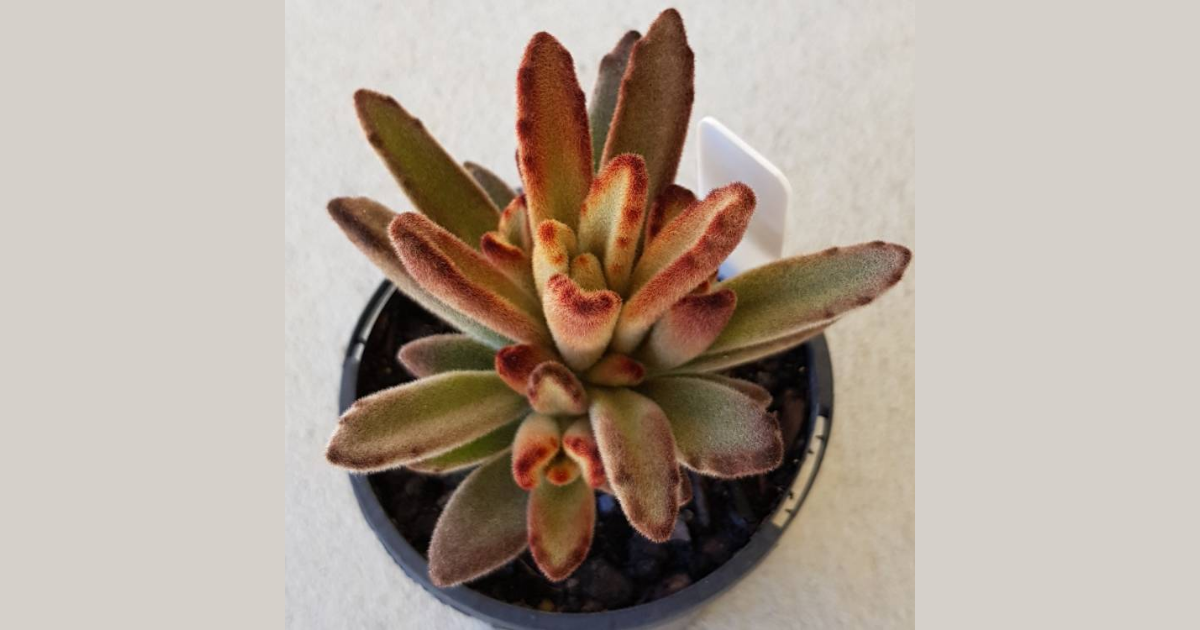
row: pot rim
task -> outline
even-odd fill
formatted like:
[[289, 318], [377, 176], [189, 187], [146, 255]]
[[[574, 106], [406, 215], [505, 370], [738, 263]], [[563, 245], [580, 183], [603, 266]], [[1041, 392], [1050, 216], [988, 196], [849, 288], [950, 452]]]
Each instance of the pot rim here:
[[[368, 475], [349, 473], [349, 477], [355, 497], [368, 524], [390, 556], [408, 576], [441, 602], [461, 612], [500, 628], [576, 629], [645, 628], [677, 619], [699, 608], [730, 588], [749, 573], [773, 548], [795, 517], [810, 491], [818, 473], [832, 429], [833, 411], [833, 372], [826, 338], [822, 333], [800, 345], [806, 356], [809, 400], [808, 431], [796, 437], [804, 440], [803, 459], [786, 497], [770, 516], [764, 519], [747, 543], [722, 565], [701, 579], [675, 593], [647, 603], [614, 610], [586, 613], [564, 613], [540, 611], [496, 600], [462, 585], [446, 589], [436, 587], [429, 581], [427, 562], [394, 527], [371, 486]], [[358, 371], [368, 337], [385, 304], [399, 290], [386, 278], [372, 296], [355, 326], [344, 360], [339, 396], [339, 413], [345, 412], [357, 398]]]

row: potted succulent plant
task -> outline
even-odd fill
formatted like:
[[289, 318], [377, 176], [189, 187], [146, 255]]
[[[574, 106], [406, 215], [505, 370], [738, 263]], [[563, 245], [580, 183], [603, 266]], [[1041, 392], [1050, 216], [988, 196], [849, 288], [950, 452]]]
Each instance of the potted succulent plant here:
[[[552, 627], [628, 606], [570, 600], [571, 577], [596, 549], [600, 516], [626, 526], [624, 554], [656, 556], [655, 546], [690, 535], [682, 520], [694, 488], [707, 478], [765, 480], [806, 437], [781, 427], [775, 392], [805, 369], [819, 371], [809, 341], [845, 313], [870, 302], [899, 281], [912, 256], [907, 248], [879, 241], [788, 258], [719, 281], [715, 272], [741, 239], [755, 206], [755, 193], [742, 183], [725, 186], [700, 199], [674, 182], [693, 101], [693, 58], [679, 13], [668, 9], [641, 35], [630, 31], [603, 60], [589, 110], [568, 52], [546, 32], [532, 37], [517, 75], [517, 155], [523, 195], [480, 166], [452, 160], [420, 122], [389, 97], [361, 89], [354, 99], [368, 138], [418, 211], [398, 214], [367, 198], [338, 198], [328, 205], [333, 220], [390, 280], [360, 321], [353, 364], [343, 385], [343, 414], [328, 444], [327, 460], [354, 473], [359, 494], [380, 493], [360, 473], [405, 470], [405, 488], [436, 484], [425, 513], [436, 515], [426, 534], [399, 535], [422, 517], [384, 516], [375, 497], [373, 527], [406, 570], [427, 560], [428, 574], [415, 576], [455, 606], [506, 627]], [[516, 562], [563, 599], [510, 596], [507, 603], [458, 586], [511, 568]], [[601, 625], [634, 625], [665, 620], [715, 592], [687, 579], [642, 602], [669, 596], [682, 603], [670, 611], [606, 619]], [[799, 456], [784, 466], [792, 479], [798, 472]], [[728, 375], [738, 365], [749, 380]]]

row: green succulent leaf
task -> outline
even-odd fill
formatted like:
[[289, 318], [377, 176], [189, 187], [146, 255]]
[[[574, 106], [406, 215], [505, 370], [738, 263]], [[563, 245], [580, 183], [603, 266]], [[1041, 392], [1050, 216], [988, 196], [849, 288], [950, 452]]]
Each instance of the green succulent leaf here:
[[527, 524], [528, 494], [516, 485], [511, 474], [508, 453], [495, 457], [473, 471], [455, 491], [436, 524], [429, 547], [429, 570], [431, 581], [438, 587], [451, 587], [482, 576], [509, 562], [523, 552], [528, 546]]
[[515, 284], [519, 285], [528, 295], [536, 295], [536, 290], [532, 274], [531, 260], [529, 255], [520, 247], [510, 242], [498, 231], [492, 231], [483, 236], [480, 243], [480, 252], [493, 266]]
[[509, 450], [512, 446], [513, 440], [520, 423], [513, 421], [483, 436], [439, 456], [410, 463], [406, 467], [415, 471], [430, 474], [446, 474], [474, 466], [499, 453]]
[[510, 339], [442, 302], [422, 287], [404, 267], [388, 236], [388, 227], [397, 214], [381, 204], [367, 198], [338, 198], [331, 201], [328, 206], [329, 213], [351, 242], [371, 260], [399, 290], [434, 315], [489, 347], [498, 348], [513, 343]]
[[738, 390], [713, 380], [688, 376], [674, 376], [651, 379], [637, 389], [656, 403], [668, 417], [680, 461], [686, 466], [705, 475], [727, 478], [741, 477], [766, 472], [778, 466], [782, 462], [783, 448], [781, 432], [774, 414], [766, 412], [763, 404]]
[[562, 449], [582, 470], [584, 480], [590, 487], [599, 488], [607, 484], [607, 478], [596, 440], [588, 417], [582, 416], [572, 420], [563, 433], [562, 440]]
[[391, 239], [404, 266], [422, 287], [452, 307], [515, 340], [533, 343], [548, 343], [549, 336], [541, 317], [541, 306], [535, 297], [494, 267], [487, 258], [420, 214], [404, 212], [394, 220], [389, 229]]
[[540, 413], [555, 415], [577, 415], [585, 412], [587, 408], [587, 396], [582, 384], [572, 371], [560, 363], [553, 361], [548, 361], [539, 365], [530, 373], [527, 390], [527, 397], [532, 408]]
[[639, 155], [623, 154], [609, 161], [596, 177], [580, 211], [578, 239], [580, 249], [594, 254], [602, 261], [606, 286], [623, 295], [628, 285], [641, 235], [644, 216], [647, 180], [644, 161]]
[[501, 214], [497, 229], [507, 242], [518, 246], [526, 252], [531, 252], [533, 247], [532, 233], [527, 211], [525, 195], [518, 195], [504, 209]]
[[735, 292], [727, 289], [711, 293], [691, 294], [682, 298], [666, 312], [662, 318], [655, 323], [645, 341], [636, 354], [650, 370], [665, 370], [685, 363], [702, 354], [718, 336], [735, 311], [737, 301]]
[[589, 389], [593, 403], [589, 412], [599, 451], [612, 488], [630, 524], [640, 533], [655, 542], [664, 542], [671, 535], [678, 512], [678, 487], [681, 473], [675, 458], [675, 443], [668, 420], [662, 409], [650, 399], [627, 388], [598, 388]]
[[877, 241], [848, 247], [834, 248], [814, 254], [784, 259], [750, 270], [720, 284], [718, 288], [728, 288], [737, 294], [738, 307], [724, 329], [705, 354], [717, 354], [786, 338], [818, 325], [828, 323], [850, 310], [868, 304], [900, 280], [911, 258], [911, 252], [902, 246]]
[[622, 82], [603, 153], [601, 166], [622, 153], [640, 154], [645, 160], [648, 174], [648, 199], [653, 200], [674, 180], [685, 140], [694, 97], [694, 55], [688, 44], [681, 16], [672, 8], [660, 14], [643, 37], [634, 44]]
[[571, 261], [569, 275], [584, 291], [593, 291], [608, 289], [601, 263], [595, 255], [587, 251], [574, 257]]
[[548, 280], [543, 296], [546, 321], [558, 349], [567, 364], [574, 370], [585, 371], [603, 355], [611, 339], [621, 311], [622, 301], [619, 295], [611, 290], [585, 291], [566, 275], [557, 273]]
[[677, 374], [712, 372], [728, 369], [780, 353], [797, 346], [811, 338], [821, 334], [833, 321], [803, 329], [790, 335], [758, 344], [740, 347], [736, 349], [704, 353], [687, 363], [668, 372]]
[[416, 208], [467, 243], [476, 244], [484, 233], [495, 228], [500, 210], [468, 173], [452, 159], [418, 119], [412, 116], [390, 97], [367, 90], [359, 90], [354, 97], [360, 121], [367, 137]]
[[699, 201], [690, 190], [675, 184], [670, 184], [663, 190], [655, 201], [646, 217], [644, 243], [648, 244], [652, 240], [659, 234], [666, 225], [690, 206], [695, 204]]
[[468, 173], [485, 192], [496, 208], [504, 208], [516, 197], [516, 193], [505, 181], [488, 169], [476, 163], [468, 161], [462, 165]]
[[631, 353], [644, 338], [650, 327], [673, 305], [707, 280], [734, 249], [744, 233], [755, 205], [755, 197], [750, 188], [741, 182], [713, 190], [702, 202], [691, 206], [664, 227], [662, 232], [646, 247], [634, 270], [631, 283], [632, 295], [621, 314], [614, 337], [614, 348], [620, 352]]
[[493, 371], [456, 371], [443, 373], [384, 390], [358, 400], [343, 414], [328, 445], [326, 457], [329, 462], [352, 471], [367, 472], [395, 467], [437, 456], [485, 435], [525, 413], [528, 408], [526, 399], [514, 393]]
[[513, 442], [512, 475], [516, 483], [524, 489], [528, 490], [536, 487], [546, 466], [553, 460], [559, 451], [561, 433], [559, 424], [553, 417], [539, 413], [532, 413], [521, 422]]
[[633, 46], [641, 36], [639, 32], [631, 30], [625, 33], [612, 50], [602, 58], [599, 67], [597, 78], [589, 104], [589, 119], [593, 152], [593, 171], [599, 171], [604, 147], [617, 102], [621, 85]]
[[765, 409], [771, 404], [773, 398], [770, 392], [763, 387], [753, 382], [742, 379], [716, 374], [696, 374], [692, 376], [716, 383], [735, 390], [745, 395], [753, 400]]
[[580, 478], [570, 483], [562, 486], [544, 482], [537, 486], [531, 494], [528, 504], [528, 542], [534, 561], [545, 576], [552, 581], [561, 581], [575, 571], [586, 558], [592, 542], [595, 518], [595, 503], [593, 490]]
[[592, 176], [591, 142], [583, 93], [578, 84], [571, 55], [552, 35], [542, 32], [535, 35], [528, 45], [518, 73], [517, 90], [517, 117], [518, 159], [532, 226], [548, 219], [558, 220], [574, 230], [577, 226], [579, 208], [590, 187]]
[[397, 359], [414, 377], [420, 378], [444, 372], [459, 370], [489, 370], [494, 366], [495, 350], [465, 335], [459, 334], [443, 334], [424, 337], [411, 341], [400, 348]]
[[560, 274], [569, 274], [570, 264], [577, 248], [577, 239], [574, 231], [564, 223], [552, 219], [539, 223], [533, 235], [532, 270], [536, 288], [539, 296], [544, 296], [546, 284], [553, 275]]

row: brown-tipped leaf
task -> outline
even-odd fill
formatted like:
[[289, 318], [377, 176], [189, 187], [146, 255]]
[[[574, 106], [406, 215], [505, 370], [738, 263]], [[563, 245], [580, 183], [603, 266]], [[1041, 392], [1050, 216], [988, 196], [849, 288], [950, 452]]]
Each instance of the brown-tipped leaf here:
[[604, 147], [615, 109], [621, 84], [633, 46], [641, 36], [637, 31], [627, 31], [612, 50], [602, 58], [591, 98], [588, 103], [590, 128], [593, 151], [593, 171], [599, 170]]
[[637, 390], [653, 399], [669, 419], [681, 463], [703, 474], [726, 478], [740, 477], [766, 472], [778, 466], [782, 460], [783, 446], [779, 425], [773, 413], [768, 413], [758, 401], [735, 389], [715, 381], [694, 377], [678, 376], [651, 379]]
[[570, 264], [577, 247], [577, 240], [573, 229], [560, 222], [551, 220], [539, 223], [533, 235], [532, 269], [536, 287], [539, 295], [544, 295], [546, 284], [551, 276], [558, 274], [569, 274]]
[[514, 340], [532, 343], [546, 343], [548, 339], [536, 299], [494, 267], [485, 257], [421, 215], [413, 213], [405, 213], [398, 216], [390, 225], [390, 236], [404, 266], [422, 287], [446, 303]]
[[512, 342], [509, 339], [463, 313], [450, 307], [420, 286], [404, 267], [388, 236], [388, 226], [397, 215], [383, 205], [366, 198], [338, 198], [329, 202], [328, 209], [331, 216], [352, 243], [372, 261], [399, 290], [427, 310], [461, 331], [495, 349]]
[[690, 206], [698, 202], [696, 196], [688, 189], [675, 184], [670, 184], [662, 191], [654, 202], [645, 220], [645, 235], [644, 240], [647, 244], [657, 236], [666, 225]]
[[690, 207], [668, 224], [658, 236], [647, 246], [634, 271], [631, 287], [633, 293], [621, 315], [614, 338], [615, 350], [630, 353], [642, 341], [651, 325], [679, 300], [714, 273], [741, 239], [754, 208], [755, 198], [750, 188], [739, 182], [712, 191], [703, 201]]
[[501, 452], [509, 450], [520, 422], [513, 421], [481, 437], [441, 455], [431, 458], [409, 463], [406, 467], [415, 471], [432, 474], [446, 474], [474, 466]]
[[402, 346], [398, 353], [398, 360], [413, 376], [420, 378], [453, 370], [492, 370], [496, 351], [465, 335], [457, 334], [441, 334], [419, 338]]
[[326, 457], [330, 463], [355, 471], [366, 472], [394, 467], [442, 454], [482, 436], [513, 420], [528, 409], [526, 400], [513, 392], [493, 371], [457, 371], [436, 375], [384, 390], [356, 401], [342, 416], [328, 445]]
[[565, 453], [560, 450], [553, 460], [547, 466], [544, 472], [544, 479], [554, 485], [563, 486], [572, 483], [581, 476], [581, 471], [579, 466]]
[[651, 370], [664, 370], [683, 364], [701, 354], [712, 344], [735, 311], [737, 304], [736, 294], [728, 289], [713, 293], [688, 295], [679, 300], [652, 328], [645, 342], [638, 351], [637, 355]]
[[527, 490], [537, 486], [543, 470], [554, 458], [559, 451], [560, 441], [560, 430], [557, 421], [553, 417], [533, 412], [521, 422], [513, 441], [512, 472], [513, 478], [519, 486]]
[[505, 208], [516, 196], [515, 191], [505, 182], [490, 170], [478, 164], [468, 161], [463, 164], [465, 169], [475, 181], [485, 192], [497, 208]]
[[578, 464], [582, 471], [584, 479], [588, 485], [594, 488], [599, 488], [606, 484], [606, 475], [594, 434], [589, 420], [586, 416], [578, 418], [569, 424], [562, 436], [562, 449], [570, 458]]
[[532, 234], [527, 212], [524, 194], [514, 198], [504, 209], [501, 213], [497, 229], [507, 242], [518, 246], [526, 252], [531, 252], [533, 247]]
[[599, 359], [612, 339], [613, 331], [621, 311], [622, 300], [613, 290], [584, 291], [566, 275], [558, 274], [551, 277], [547, 283], [543, 297], [546, 320], [556, 345], [565, 362], [574, 370], [584, 371]]
[[578, 236], [580, 249], [594, 254], [601, 260], [608, 287], [620, 294], [624, 294], [632, 271], [643, 223], [647, 183], [645, 164], [640, 155], [624, 154], [614, 158], [605, 165], [594, 181], [580, 212]]
[[498, 231], [486, 233], [482, 238], [480, 244], [480, 251], [491, 264], [513, 282], [521, 287], [532, 296], [536, 294], [532, 273], [531, 261], [528, 253], [521, 248], [511, 243]]
[[592, 175], [591, 143], [584, 97], [577, 80], [571, 56], [553, 36], [542, 32], [535, 35], [528, 44], [518, 73], [517, 90], [517, 132], [519, 161], [532, 225], [539, 225], [543, 220], [555, 219], [575, 229], [580, 206], [590, 186]]
[[527, 389], [527, 397], [532, 408], [540, 413], [555, 415], [574, 415], [584, 413], [587, 408], [587, 397], [582, 385], [573, 372], [559, 362], [548, 361], [537, 366], [530, 374]]
[[487, 194], [464, 169], [455, 162], [429, 133], [418, 119], [414, 118], [390, 97], [367, 90], [359, 90], [355, 95], [355, 102], [361, 123], [370, 141], [416, 208], [467, 243], [476, 244], [484, 233], [495, 228], [499, 211]]
[[559, 359], [557, 355], [543, 347], [526, 344], [519, 344], [501, 348], [495, 355], [494, 369], [501, 378], [516, 392], [522, 395], [526, 394], [530, 375], [538, 365], [548, 361], [555, 361]]
[[594, 388], [590, 392], [593, 400], [590, 417], [603, 463], [612, 487], [630, 524], [640, 533], [655, 542], [663, 542], [670, 537], [678, 512], [678, 490], [680, 471], [675, 459], [675, 443], [667, 417], [655, 402], [629, 389]]
[[592, 540], [595, 518], [595, 501], [592, 489], [580, 480], [563, 486], [547, 483], [540, 484], [531, 494], [528, 505], [528, 544], [535, 562], [544, 575], [552, 581], [562, 581], [579, 567], [587, 556]]
[[626, 355], [618, 353], [610, 353], [603, 357], [584, 374], [584, 380], [591, 384], [616, 387], [634, 386], [640, 384], [645, 377], [646, 369], [642, 364]]
[[509, 458], [506, 454], [495, 457], [470, 474], [454, 492], [436, 524], [429, 547], [429, 572], [432, 583], [440, 587], [450, 587], [482, 576], [506, 564], [526, 549], [528, 544], [527, 526], [528, 494], [514, 483], [509, 468]]
[[585, 252], [576, 256], [571, 260], [569, 276], [585, 291], [594, 291], [608, 288], [601, 265], [597, 257], [593, 254]]
[[682, 19], [677, 11], [669, 9], [660, 14], [643, 37], [634, 44], [621, 87], [602, 157], [602, 164], [622, 153], [634, 153], [645, 157], [649, 178], [649, 199], [655, 199], [664, 188], [674, 180], [686, 136], [694, 95], [694, 54], [688, 45]]
[[911, 258], [911, 252], [902, 246], [876, 241], [849, 247], [834, 248], [814, 254], [783, 259], [745, 272], [718, 285], [738, 293], [738, 308], [723, 331], [704, 354], [713, 354], [761, 344], [795, 335], [803, 330], [829, 322], [850, 310], [867, 304], [899, 281]]

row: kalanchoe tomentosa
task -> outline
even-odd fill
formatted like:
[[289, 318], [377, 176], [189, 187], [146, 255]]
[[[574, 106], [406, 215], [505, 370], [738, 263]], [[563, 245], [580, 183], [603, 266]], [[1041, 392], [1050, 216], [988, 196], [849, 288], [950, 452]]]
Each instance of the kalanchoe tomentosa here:
[[463, 332], [420, 339], [402, 347], [398, 359], [418, 380], [360, 399], [343, 415], [327, 449], [328, 461], [359, 473], [403, 466], [435, 474], [476, 467], [454, 493], [435, 528], [429, 551], [431, 579], [443, 587], [471, 580], [502, 566], [529, 547], [537, 565], [550, 580], [563, 580], [582, 563], [592, 543], [596, 489], [614, 494], [633, 528], [652, 541], [666, 541], [691, 490], [681, 468], [725, 478], [760, 474], [780, 465], [784, 446], [767, 391], [755, 384], [713, 373], [794, 347], [898, 282], [912, 255], [907, 248], [877, 241], [778, 261], [718, 283], [715, 270], [741, 239], [756, 202], [750, 187], [736, 183], [713, 191], [702, 201], [674, 182], [693, 101], [693, 58], [679, 13], [668, 9], [657, 18], [645, 36], [628, 32], [602, 62], [588, 113], [569, 53], [550, 34], [537, 33], [527, 46], [517, 79], [517, 144], [522, 196], [480, 165], [455, 163], [419, 122], [389, 97], [361, 89], [354, 97], [359, 116], [372, 144], [420, 213], [398, 214], [365, 198], [335, 198], [328, 210], [347, 235], [409, 297]]

